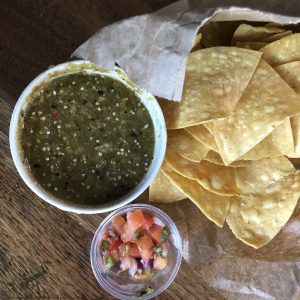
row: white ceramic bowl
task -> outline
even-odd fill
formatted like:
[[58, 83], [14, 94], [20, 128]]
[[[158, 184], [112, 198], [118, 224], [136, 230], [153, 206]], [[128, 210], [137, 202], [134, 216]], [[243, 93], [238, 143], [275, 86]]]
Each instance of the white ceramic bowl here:
[[[166, 132], [165, 120], [159, 105], [154, 96], [146, 91], [139, 88], [132, 82], [129, 79], [125, 73], [119, 69], [113, 70], [104, 69], [87, 61], [72, 61], [50, 68], [38, 76], [28, 85], [19, 98], [15, 106], [10, 123], [9, 139], [11, 152], [13, 160], [18, 171], [23, 180], [34, 193], [47, 202], [63, 210], [71, 212], [90, 214], [100, 213], [110, 211], [118, 208], [129, 203], [135, 199], [146, 190], [158, 172], [164, 157], [166, 146], [166, 141], [167, 137]], [[109, 203], [96, 205], [94, 207], [88, 206], [82, 206], [68, 203], [54, 196], [43, 189], [35, 180], [31, 175], [28, 169], [22, 162], [23, 158], [22, 152], [19, 140], [19, 130], [18, 126], [19, 118], [28, 96], [32, 93], [33, 89], [42, 83], [58, 76], [65, 74], [78, 72], [85, 71], [89, 73], [95, 73], [104, 75], [120, 81], [130, 89], [134, 91], [141, 101], [145, 106], [150, 114], [153, 123], [155, 134], [155, 143], [153, 160], [145, 176], [137, 186], [129, 193], [124, 196]]]

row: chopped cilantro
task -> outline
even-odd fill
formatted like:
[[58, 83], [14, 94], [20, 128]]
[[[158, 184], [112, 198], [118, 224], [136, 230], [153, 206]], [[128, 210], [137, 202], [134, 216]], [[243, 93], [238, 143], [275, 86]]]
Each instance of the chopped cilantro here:
[[141, 298], [154, 292], [154, 289], [150, 286], [140, 292], [140, 294], [139, 298]]
[[100, 250], [101, 254], [104, 254], [106, 249], [108, 249], [109, 245], [109, 241], [105, 240], [102, 242], [101, 248], [100, 246]]
[[152, 249], [154, 253], [158, 256], [162, 257], [163, 255], [163, 249], [161, 247], [157, 246], [153, 246]]
[[166, 242], [167, 238], [168, 240], [169, 233], [166, 227], [165, 227], [162, 232], [161, 236], [161, 240], [162, 242]]
[[105, 266], [110, 269], [111, 268], [114, 266], [115, 262], [114, 258], [110, 256], [108, 257], [107, 257], [106, 261]]
[[133, 236], [133, 240], [139, 240], [140, 239], [142, 235], [140, 231], [138, 230], [134, 232]]
[[116, 232], [111, 229], [109, 229], [108, 232], [111, 238], [112, 237], [117, 237], [118, 235]]

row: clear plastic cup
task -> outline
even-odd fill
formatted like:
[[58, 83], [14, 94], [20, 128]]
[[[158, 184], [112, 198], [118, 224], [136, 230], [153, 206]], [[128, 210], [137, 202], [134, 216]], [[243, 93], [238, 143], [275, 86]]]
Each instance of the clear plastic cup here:
[[[125, 300], [134, 299], [150, 299], [162, 293], [173, 281], [176, 276], [180, 266], [182, 258], [182, 241], [178, 230], [176, 226], [169, 216], [159, 209], [153, 206], [144, 204], [131, 204], [118, 209], [105, 218], [98, 228], [94, 236], [91, 247], [90, 253], [92, 269], [97, 280], [105, 291], [109, 293], [116, 298]], [[125, 215], [127, 212], [137, 210], [139, 207], [141, 210], [159, 218], [166, 224], [170, 231], [170, 237], [167, 243], [168, 249], [168, 263], [164, 270], [158, 271], [150, 278], [144, 281], [139, 281], [132, 279], [128, 273], [128, 271], [120, 272], [113, 271], [106, 268], [102, 257], [101, 257], [99, 249], [102, 237], [114, 217], [118, 215]], [[155, 290], [151, 294], [139, 297], [140, 292], [150, 286]]]

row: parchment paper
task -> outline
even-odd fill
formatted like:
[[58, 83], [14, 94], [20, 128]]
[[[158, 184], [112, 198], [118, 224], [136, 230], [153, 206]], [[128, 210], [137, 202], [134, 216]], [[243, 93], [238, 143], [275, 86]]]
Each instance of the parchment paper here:
[[[241, 20], [271, 22], [294, 24], [300, 21], [300, 0], [268, 1], [234, 1], [200, 0], [198, 1], [180, 1], [150, 15], [137, 16], [111, 25], [99, 31], [75, 51], [72, 55], [92, 61], [108, 68], [113, 68], [116, 63], [123, 68], [132, 80], [155, 95], [168, 99], [180, 100], [184, 78], [186, 56], [192, 46], [193, 40], [200, 26], [213, 21], [228, 21]], [[296, 209], [291, 219], [270, 244], [258, 250], [253, 249], [236, 239], [227, 226], [221, 229], [208, 220], [190, 200], [185, 200], [172, 204], [154, 204], [165, 211], [176, 223], [181, 233], [183, 240], [183, 257], [196, 272], [201, 277], [214, 289], [218, 290], [226, 299], [268, 299], [293, 300], [300, 299], [300, 204]], [[222, 23], [227, 31], [228, 23]], [[200, 294], [198, 299], [203, 299]]]
[[136, 84], [155, 95], [167, 99], [180, 100], [183, 86], [185, 69], [186, 57], [192, 46], [194, 38], [200, 26], [209, 21], [221, 21], [242, 20], [287, 23], [299, 23], [300, 9], [300, 0], [294, 0], [278, 1], [274, 0], [198, 0], [193, 1], [179, 1], [154, 13], [130, 18], [103, 28], [77, 49], [72, 55], [78, 57], [89, 60], [111, 70], [116, 62]]

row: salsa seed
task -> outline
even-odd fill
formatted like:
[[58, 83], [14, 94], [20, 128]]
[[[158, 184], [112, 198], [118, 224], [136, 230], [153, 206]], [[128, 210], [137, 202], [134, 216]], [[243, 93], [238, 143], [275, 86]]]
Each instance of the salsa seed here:
[[53, 91], [53, 95], [56, 95], [57, 94], [56, 91]]

